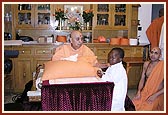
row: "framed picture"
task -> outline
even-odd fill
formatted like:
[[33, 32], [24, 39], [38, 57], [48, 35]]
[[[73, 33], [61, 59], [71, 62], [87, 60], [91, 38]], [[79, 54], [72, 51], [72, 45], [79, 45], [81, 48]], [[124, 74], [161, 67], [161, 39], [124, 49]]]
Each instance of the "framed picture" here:
[[67, 19], [76, 19], [77, 18], [81, 21], [82, 21], [83, 7], [82, 5], [64, 5], [64, 12], [65, 12], [67, 17], [69, 18]]

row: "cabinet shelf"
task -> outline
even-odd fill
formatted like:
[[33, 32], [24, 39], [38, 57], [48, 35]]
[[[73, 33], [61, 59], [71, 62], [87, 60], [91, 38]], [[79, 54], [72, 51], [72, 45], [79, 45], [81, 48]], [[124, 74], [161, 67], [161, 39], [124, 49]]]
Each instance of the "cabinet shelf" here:
[[[122, 36], [123, 35], [128, 38], [133, 38], [137, 36], [137, 29], [136, 27], [138, 22], [135, 20], [138, 20], [138, 11], [136, 7], [135, 8], [133, 4], [91, 4], [87, 5], [84, 5], [83, 10], [92, 9], [93, 9], [94, 15], [92, 21], [86, 24], [82, 24], [82, 32], [88, 32], [92, 33], [92, 40], [93, 42], [93, 38], [98, 38], [98, 36], [103, 35], [105, 38]], [[66, 19], [65, 23], [64, 21], [60, 22], [62, 23], [61, 27], [59, 22], [55, 20], [55, 16], [52, 15], [55, 14], [55, 9], [59, 8], [64, 9], [64, 4], [31, 4], [31, 10], [18, 10], [18, 5], [15, 5], [15, 9], [14, 24], [14, 29], [15, 27], [17, 31], [19, 29], [28, 30], [26, 29], [38, 31], [39, 30], [52, 30], [58, 29], [58, 31], [69, 32], [74, 28], [70, 28], [70, 25]], [[23, 13], [24, 15], [22, 16], [21, 23], [19, 22], [18, 13]], [[27, 20], [24, 20], [25, 15], [24, 13], [28, 13], [29, 17], [31, 17]], [[124, 30], [124, 34], [119, 32]], [[35, 38], [36, 40], [36, 36], [35, 34]]]
[[[129, 38], [133, 37], [137, 37], [134, 35], [137, 35], [137, 30], [136, 26], [138, 26], [136, 21], [134, 20], [138, 20], [138, 11], [137, 9], [132, 7], [132, 4], [109, 4], [106, 6], [106, 3], [104, 7], [109, 7], [107, 8], [110, 10], [105, 11], [101, 11], [101, 12], [97, 9], [99, 9], [99, 6], [103, 6], [105, 4], [98, 5], [100, 4], [94, 4], [93, 6], [94, 12], [95, 16], [94, 14], [93, 31], [93, 38], [95, 39], [99, 37], [100, 36], [104, 36], [105, 38], [109, 38], [121, 36]], [[103, 18], [105, 21], [105, 23], [103, 23]]]
[[41, 5], [35, 4], [31, 4], [31, 8], [29, 9], [25, 9], [27, 8], [20, 10], [19, 7], [20, 4], [16, 4], [18, 5], [15, 5], [15, 11], [17, 12], [14, 12], [15, 14], [16, 19], [15, 17], [16, 22], [15, 20], [15, 25], [17, 29], [34, 29], [32, 28], [41, 29], [47, 29], [52, 28], [51, 25], [52, 21], [51, 17], [52, 18], [51, 12], [53, 12], [49, 9], [52, 9], [53, 11], [53, 5], [47, 4], [39, 4]]
[[117, 12], [113, 14], [118, 15], [128, 15], [126, 13], [118, 12], [120, 13]]

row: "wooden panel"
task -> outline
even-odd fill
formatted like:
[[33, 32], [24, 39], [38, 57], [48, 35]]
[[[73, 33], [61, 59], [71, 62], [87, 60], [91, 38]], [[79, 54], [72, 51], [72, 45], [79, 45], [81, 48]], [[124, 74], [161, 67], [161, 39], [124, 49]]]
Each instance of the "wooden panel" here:
[[16, 92], [22, 92], [24, 90], [25, 86], [26, 83], [32, 79], [32, 68], [33, 62], [32, 58], [28, 58], [24, 57], [26, 58], [20, 57], [22, 58], [16, 58], [14, 62], [14, 69], [15, 73], [14, 71], [13, 81], [14, 85], [13, 85], [15, 93]]
[[97, 48], [97, 53], [96, 51], [97, 56], [103, 58], [107, 59], [108, 53], [109, 53], [111, 49], [107, 48], [109, 49], [105, 48]]
[[52, 49], [42, 48], [40, 49], [36, 48], [35, 51], [35, 55], [40, 55], [53, 54], [53, 50]]
[[53, 56], [37, 56], [35, 57], [33, 62], [35, 62], [33, 64], [34, 68], [33, 66], [34, 70], [35, 70], [38, 65], [43, 65], [45, 62], [50, 61], [51, 61], [52, 57]]
[[17, 47], [19, 46], [15, 47], [12, 49], [20, 51], [19, 52], [19, 57], [22, 56], [28, 56], [33, 55], [34, 52], [33, 51], [31, 48], [23, 47]]
[[128, 72], [127, 74], [128, 76], [128, 88], [137, 88], [141, 77], [142, 71], [143, 63], [133, 63], [135, 64], [130, 64], [128, 69], [127, 67], [128, 71], [127, 69]]
[[131, 57], [143, 57], [143, 47], [134, 47], [136, 48], [132, 48], [131, 51], [132, 52]]
[[123, 57], [131, 57], [131, 52], [132, 54], [131, 49], [133, 48], [129, 47], [121, 47], [124, 51], [125, 52], [125, 56]]
[[10, 74], [6, 74], [8, 75], [4, 75], [4, 88], [5, 92], [11, 92], [13, 90], [12, 83], [12, 76], [14, 75]]

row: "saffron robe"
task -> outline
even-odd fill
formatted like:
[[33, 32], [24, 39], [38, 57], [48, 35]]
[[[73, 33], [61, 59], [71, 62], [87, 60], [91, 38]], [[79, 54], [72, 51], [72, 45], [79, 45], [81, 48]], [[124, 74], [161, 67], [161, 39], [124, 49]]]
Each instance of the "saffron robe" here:
[[148, 38], [150, 43], [151, 43], [151, 49], [154, 47], [159, 47], [160, 36], [162, 25], [164, 21], [164, 16], [157, 18], [152, 21], [152, 23], [151, 23], [146, 31], [146, 34]]
[[82, 45], [79, 49], [76, 50], [72, 48], [71, 44], [65, 44], [63, 45], [62, 45], [56, 48], [55, 53], [52, 58], [52, 61], [61, 60], [61, 58], [67, 58], [73, 55], [78, 54], [78, 60], [81, 60], [86, 61], [94, 66], [97, 62], [97, 58], [93, 52], [92, 52], [90, 48], [89, 49], [86, 45]]
[[157, 65], [155, 66], [146, 82], [146, 83], [142, 91], [141, 92], [141, 98], [137, 100], [133, 100], [134, 106], [135, 104], [136, 111], [163, 111], [164, 109], [164, 94], [162, 94], [156, 98], [152, 104], [150, 104], [146, 101], [148, 97], [152, 95], [159, 90], [158, 89], [158, 88], [161, 82], [163, 81], [164, 77], [164, 65], [163, 61], [159, 61]]

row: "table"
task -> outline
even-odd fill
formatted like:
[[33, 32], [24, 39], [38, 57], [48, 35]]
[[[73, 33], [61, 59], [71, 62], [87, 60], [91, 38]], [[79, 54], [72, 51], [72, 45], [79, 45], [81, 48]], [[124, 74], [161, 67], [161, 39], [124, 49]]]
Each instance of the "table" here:
[[42, 110], [45, 111], [110, 111], [111, 109], [113, 93], [114, 83], [112, 82], [108, 82], [88, 83], [81, 83], [61, 84], [57, 84], [51, 85], [47, 82], [49, 81], [43, 81], [43, 85], [41, 91], [41, 96]]

